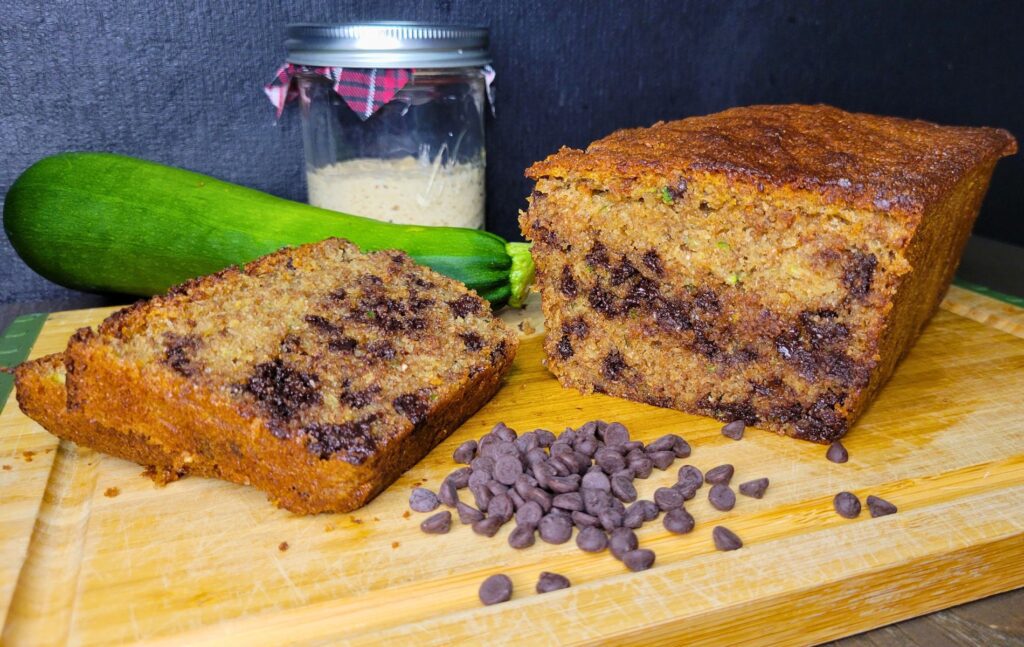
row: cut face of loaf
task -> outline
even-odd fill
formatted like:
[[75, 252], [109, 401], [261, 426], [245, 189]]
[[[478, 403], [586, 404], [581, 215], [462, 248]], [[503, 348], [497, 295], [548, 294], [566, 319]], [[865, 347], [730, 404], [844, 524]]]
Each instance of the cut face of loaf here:
[[769, 428], [824, 443], [843, 435], [912, 344], [947, 289], [998, 158], [1015, 150], [1015, 140], [1003, 130], [938, 127], [927, 123], [846, 113], [826, 106], [758, 106], [615, 133], [582, 151], [565, 149], [528, 169], [537, 186], [520, 221], [524, 235], [532, 241], [545, 314], [547, 365], [564, 385]]
[[[348, 242], [334, 239], [269, 255], [240, 269], [234, 268], [178, 286], [167, 295], [136, 304], [111, 316], [95, 330], [79, 330], [65, 351], [68, 415], [94, 422], [91, 435], [104, 435], [102, 442], [81, 442], [133, 460], [162, 462], [174, 473], [201, 472], [265, 490], [273, 501], [294, 512], [348, 511], [364, 504], [428, 452], [493, 395], [514, 357], [518, 338], [491, 314], [488, 304], [460, 284], [416, 264], [400, 251], [362, 255]], [[109, 443], [127, 442], [132, 433], [160, 451], [145, 457], [110, 450]], [[27, 389], [22, 408], [45, 424]], [[80, 442], [54, 420], [50, 431]]]

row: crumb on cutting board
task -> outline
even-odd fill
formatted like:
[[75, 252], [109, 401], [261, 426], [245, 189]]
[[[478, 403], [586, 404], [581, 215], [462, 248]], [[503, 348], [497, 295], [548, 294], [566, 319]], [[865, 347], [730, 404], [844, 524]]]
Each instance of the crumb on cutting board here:
[[111, 498], [117, 497], [121, 492], [119, 488], [115, 486], [116, 487], [108, 487], [104, 492], [104, 496]]

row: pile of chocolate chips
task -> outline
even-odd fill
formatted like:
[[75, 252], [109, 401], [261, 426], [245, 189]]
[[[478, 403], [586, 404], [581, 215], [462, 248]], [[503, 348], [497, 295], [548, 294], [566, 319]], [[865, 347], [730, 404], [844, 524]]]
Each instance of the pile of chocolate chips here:
[[[519, 435], [501, 422], [478, 441], [469, 440], [454, 450], [454, 461], [467, 465], [448, 475], [436, 494], [424, 488], [415, 488], [410, 497], [410, 508], [420, 512], [434, 511], [441, 503], [455, 509], [462, 523], [470, 525], [477, 534], [493, 537], [503, 525], [514, 520], [516, 525], [508, 537], [509, 545], [519, 550], [533, 545], [538, 537], [549, 544], [567, 543], [577, 527], [576, 545], [585, 552], [600, 552], [607, 548], [633, 572], [651, 568], [656, 558], [652, 551], [639, 548], [635, 529], [665, 513], [662, 521], [667, 531], [678, 534], [690, 533], [696, 523], [683, 504], [694, 497], [706, 480], [713, 485], [710, 503], [720, 510], [732, 509], [736, 497], [728, 485], [734, 471], [730, 464], [709, 470], [707, 478], [692, 464], [681, 467], [676, 484], [658, 489], [651, 500], [639, 500], [633, 480], [649, 478], [654, 469], [667, 470], [676, 459], [689, 457], [691, 446], [678, 435], [668, 434], [647, 445], [632, 438], [623, 424], [593, 421], [557, 435], [542, 428]], [[441, 533], [449, 531], [452, 514], [447, 510], [434, 514], [420, 524], [424, 532]], [[743, 546], [737, 535], [720, 526], [712, 533], [719, 550], [734, 550]], [[765, 478], [740, 485], [740, 493], [760, 499], [769, 483]], [[473, 504], [460, 500], [459, 491], [468, 489]]]

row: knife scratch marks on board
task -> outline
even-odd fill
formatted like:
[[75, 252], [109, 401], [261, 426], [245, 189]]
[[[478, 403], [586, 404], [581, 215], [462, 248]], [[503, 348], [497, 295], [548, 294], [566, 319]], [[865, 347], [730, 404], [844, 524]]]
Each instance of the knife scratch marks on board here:
[[291, 590], [297, 602], [305, 605], [308, 601], [307, 595], [296, 586], [287, 573], [277, 555], [273, 555], [273, 561], [274, 565]]

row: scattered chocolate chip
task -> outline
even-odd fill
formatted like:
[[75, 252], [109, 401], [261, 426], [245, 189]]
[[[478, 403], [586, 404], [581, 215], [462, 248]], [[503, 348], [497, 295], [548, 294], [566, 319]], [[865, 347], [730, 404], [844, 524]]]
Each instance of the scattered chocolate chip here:
[[761, 499], [763, 496], [769, 485], [769, 478], [759, 478], [740, 484], [739, 491], [743, 495], [757, 499]]
[[619, 527], [612, 530], [609, 535], [608, 545], [613, 556], [620, 561], [627, 552], [634, 550], [638, 547], [638, 539], [635, 533], [631, 529]]
[[647, 549], [636, 549], [625, 553], [622, 557], [622, 561], [630, 571], [637, 572], [646, 570], [652, 567], [655, 561], [655, 553]]
[[468, 440], [458, 446], [453, 453], [453, 459], [456, 463], [469, 465], [475, 457], [478, 445], [476, 440]]
[[677, 456], [673, 451], [659, 451], [650, 453], [650, 458], [654, 466], [660, 470], [664, 470], [671, 466]]
[[451, 512], [446, 510], [432, 515], [422, 522], [420, 526], [422, 531], [429, 534], [444, 534], [450, 531], [451, 523]]
[[866, 502], [871, 517], [878, 517], [890, 515], [896, 513], [898, 509], [895, 505], [890, 502], [873, 495], [868, 495]]
[[667, 487], [657, 488], [654, 494], [654, 502], [662, 512], [681, 507], [684, 503], [684, 498], [678, 490]]
[[624, 476], [614, 476], [611, 480], [611, 492], [616, 498], [625, 503], [632, 502], [637, 499], [637, 493], [636, 489], [633, 485], [631, 479]]
[[489, 576], [481, 585], [479, 591], [479, 598], [484, 605], [491, 605], [508, 601], [511, 597], [513, 588], [511, 580], [506, 575], [500, 574]]
[[599, 524], [606, 530], [610, 531], [623, 526], [624, 518], [624, 513], [614, 509], [610, 508], [601, 511], [598, 515]]
[[[699, 469], [692, 465], [685, 465], [679, 469], [677, 476], [677, 485], [686, 490], [691, 490], [694, 494], [704, 483], [704, 478], [702, 473]], [[692, 495], [686, 498], [692, 498]]]
[[600, 552], [606, 549], [608, 545], [608, 538], [603, 530], [595, 526], [585, 526], [578, 532], [576, 543], [578, 548], [583, 551], [595, 553]]
[[538, 429], [534, 431], [538, 439], [539, 447], [549, 447], [555, 442], [555, 435], [551, 431], [543, 429]]
[[493, 497], [487, 508], [487, 512], [489, 516], [498, 517], [503, 523], [508, 521], [513, 517], [514, 511], [514, 507], [511, 498], [504, 494], [500, 494]]
[[536, 587], [536, 593], [541, 594], [571, 587], [569, 579], [562, 575], [549, 572], [541, 572]]
[[626, 463], [624, 457], [619, 452], [612, 448], [608, 447], [604, 447], [597, 450], [594, 457], [596, 464], [607, 474], [611, 474], [620, 471], [626, 467]]
[[455, 470], [446, 477], [446, 480], [449, 480], [454, 485], [456, 489], [462, 489], [468, 486], [472, 471], [469, 467], [464, 467]]
[[607, 447], [612, 447], [622, 445], [630, 441], [630, 436], [626, 427], [618, 422], [611, 423], [603, 430], [601, 438]]
[[721, 551], [729, 551], [736, 550], [742, 547], [743, 543], [739, 537], [734, 532], [723, 526], [715, 526], [712, 533], [715, 548]]
[[495, 480], [490, 480], [486, 486], [487, 488], [493, 496], [503, 495], [507, 494], [509, 488], [505, 485]]
[[578, 492], [561, 493], [553, 497], [552, 502], [553, 506], [568, 511], [583, 511], [584, 505], [582, 495]]
[[553, 505], [552, 500], [552, 496], [544, 490], [539, 487], [532, 487], [529, 491], [523, 498], [538, 503], [544, 512], [549, 511]]
[[418, 487], [411, 492], [409, 500], [409, 506], [413, 511], [420, 512], [429, 512], [435, 510], [440, 504], [439, 498], [431, 491], [425, 488]]
[[845, 447], [839, 440], [835, 440], [830, 444], [826, 453], [826, 458], [833, 463], [844, 463], [848, 461], [849, 457], [848, 451]]
[[601, 471], [590, 471], [582, 478], [581, 487], [605, 491], [607, 492], [611, 491], [611, 483], [607, 475]]
[[535, 528], [532, 526], [517, 525], [508, 536], [508, 542], [509, 546], [515, 549], [525, 549], [535, 544]]
[[495, 465], [495, 460], [489, 456], [478, 456], [472, 460], [470, 464], [471, 469], [475, 472], [486, 472], [488, 475], [488, 480], [493, 472]]
[[489, 516], [472, 524], [472, 528], [475, 533], [487, 537], [493, 537], [498, 531], [504, 523], [502, 519], [496, 516]]
[[545, 542], [551, 544], [559, 544], [564, 543], [571, 538], [572, 530], [572, 524], [571, 519], [560, 515], [548, 514], [541, 519], [538, 526], [540, 538]]
[[695, 526], [695, 521], [691, 514], [684, 508], [677, 508], [667, 512], [663, 519], [663, 524], [666, 530], [672, 533], [679, 534], [685, 534], [691, 532]]
[[567, 476], [556, 476], [548, 478], [548, 489], [556, 493], [566, 493], [575, 491], [579, 489], [581, 481], [580, 476], [576, 474], [572, 474]]
[[734, 467], [730, 464], [724, 464], [713, 468], [704, 473], [704, 481], [712, 485], [721, 484], [725, 485], [729, 484], [734, 473]]
[[721, 431], [723, 435], [734, 440], [742, 440], [746, 426], [744, 420], [735, 420], [722, 427]]
[[459, 500], [457, 489], [453, 481], [449, 479], [445, 479], [440, 486], [438, 493], [438, 497], [442, 503], [450, 507], [455, 507]]
[[471, 506], [462, 502], [458, 502], [455, 506], [461, 523], [465, 525], [470, 525], [475, 523], [484, 518], [483, 513]]
[[535, 501], [526, 501], [523, 505], [519, 507], [515, 514], [515, 518], [518, 525], [536, 527], [539, 523], [544, 514], [544, 512], [540, 505]]
[[591, 515], [580, 511], [573, 511], [571, 514], [571, 519], [575, 526], [579, 528], [595, 527], [599, 525], [599, 521], [597, 517]]
[[721, 484], [714, 484], [709, 492], [708, 499], [711, 505], [718, 510], [723, 511], [730, 511], [735, 505], [736, 499], [735, 494], [727, 485]]
[[518, 476], [523, 473], [523, 467], [518, 457], [510, 455], [500, 455], [495, 461], [495, 465], [493, 473], [494, 479], [505, 485], [514, 485]]
[[861, 504], [858, 498], [852, 493], [844, 491], [837, 494], [834, 498], [834, 507], [837, 513], [842, 517], [850, 519], [858, 517], [861, 511]]
[[652, 473], [654, 466], [653, 461], [647, 457], [641, 457], [629, 460], [628, 467], [635, 478], [644, 479], [648, 478]]

